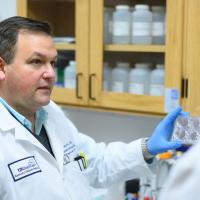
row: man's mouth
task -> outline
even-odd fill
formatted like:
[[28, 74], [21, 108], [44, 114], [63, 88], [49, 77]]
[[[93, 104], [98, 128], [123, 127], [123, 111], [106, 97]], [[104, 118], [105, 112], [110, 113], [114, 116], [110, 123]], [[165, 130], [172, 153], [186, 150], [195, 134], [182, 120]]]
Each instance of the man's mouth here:
[[40, 86], [42, 87], [38, 87], [38, 89], [43, 90], [51, 90], [51, 87], [49, 86]]

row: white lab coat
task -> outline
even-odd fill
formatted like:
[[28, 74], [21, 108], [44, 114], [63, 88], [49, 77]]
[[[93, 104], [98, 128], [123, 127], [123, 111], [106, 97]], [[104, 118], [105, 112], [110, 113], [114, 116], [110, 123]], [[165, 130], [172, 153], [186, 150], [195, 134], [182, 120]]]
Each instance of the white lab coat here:
[[[121, 181], [130, 178], [138, 177], [142, 175], [148, 175], [151, 173], [143, 157], [141, 149], [141, 140], [136, 140], [129, 144], [124, 144], [120, 142], [111, 143], [107, 146], [103, 143], [97, 143], [89, 137], [78, 132], [74, 126], [66, 117], [58, 106], [52, 102], [44, 108], [48, 112], [49, 118], [45, 126], [55, 158], [50, 154], [32, 134], [10, 115], [10, 113], [0, 103], [0, 200], [41, 200], [45, 199], [50, 200], [91, 200], [90, 185], [98, 187], [107, 186], [117, 181]], [[80, 151], [85, 153], [88, 159], [88, 166], [86, 170], [81, 171], [78, 164], [74, 159]]]
[[192, 147], [177, 160], [176, 164], [173, 166], [165, 185], [160, 195], [159, 200], [181, 200], [185, 199], [188, 200], [196, 200], [200, 199], [200, 146], [200, 140], [197, 144]]

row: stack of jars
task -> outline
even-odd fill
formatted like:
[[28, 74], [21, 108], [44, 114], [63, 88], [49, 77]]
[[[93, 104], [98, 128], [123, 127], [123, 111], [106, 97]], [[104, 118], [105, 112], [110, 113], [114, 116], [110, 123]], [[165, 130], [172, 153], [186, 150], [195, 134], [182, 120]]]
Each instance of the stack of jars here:
[[117, 5], [114, 11], [111, 9], [105, 8], [104, 13], [104, 43], [125, 44], [164, 44], [165, 38], [165, 10], [163, 6], [152, 6], [150, 11], [150, 6], [143, 4], [138, 4], [132, 9], [127, 5]]
[[152, 64], [146, 63], [135, 63], [134, 67], [130, 69], [130, 63], [124, 62], [117, 62], [116, 67], [112, 68], [106, 63], [104, 64], [103, 77], [103, 86], [104, 90], [109, 91], [121, 93], [125, 92], [127, 93], [139, 95], [163, 96], [164, 92], [164, 73], [163, 64], [156, 64], [156, 65], [152, 70]]

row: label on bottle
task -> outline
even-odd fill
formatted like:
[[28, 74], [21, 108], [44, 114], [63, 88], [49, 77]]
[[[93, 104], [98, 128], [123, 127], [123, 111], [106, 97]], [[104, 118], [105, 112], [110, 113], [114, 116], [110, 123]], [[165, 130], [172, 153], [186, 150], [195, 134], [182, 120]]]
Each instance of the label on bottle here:
[[111, 87], [113, 92], [124, 92], [124, 86], [123, 82], [118, 81], [114, 81], [113, 83], [112, 81], [112, 87]]
[[165, 112], [168, 113], [175, 109], [177, 106], [178, 108], [179, 102], [179, 94], [178, 89], [174, 88], [165, 88], [165, 92], [164, 107]]
[[76, 85], [76, 81], [73, 79], [65, 79], [64, 83], [64, 87], [70, 89], [75, 89]]
[[130, 83], [129, 86], [129, 93], [134, 94], [143, 95], [144, 93], [144, 84], [134, 83]]
[[113, 25], [113, 35], [116, 36], [129, 36], [130, 34], [130, 27], [128, 22], [114, 22]]
[[133, 29], [132, 34], [134, 36], [150, 36], [151, 34], [151, 23], [145, 22], [135, 22], [131, 25], [133, 25]]
[[153, 22], [152, 27], [152, 36], [163, 36], [165, 34], [164, 31], [164, 23], [162, 22]]
[[164, 92], [164, 86], [163, 85], [155, 84], [151, 84], [150, 87], [150, 95], [155, 96], [163, 96]]

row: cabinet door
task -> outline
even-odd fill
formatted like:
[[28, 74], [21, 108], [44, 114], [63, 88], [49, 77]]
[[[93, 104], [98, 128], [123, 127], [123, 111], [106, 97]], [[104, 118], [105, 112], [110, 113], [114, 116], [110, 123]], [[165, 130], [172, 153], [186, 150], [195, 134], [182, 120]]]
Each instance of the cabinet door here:
[[200, 9], [200, 1], [196, 0], [186, 0], [185, 3], [185, 14], [184, 45], [184, 72], [183, 76], [187, 85], [184, 86], [187, 87], [183, 100], [184, 109], [190, 112], [192, 116], [193, 115], [199, 116], [200, 114], [200, 83], [199, 79], [200, 69], [200, 25], [199, 27], [200, 21], [200, 15], [199, 17]]
[[[123, 61], [131, 63], [131, 68], [137, 62], [149, 62], [154, 65], [157, 63], [163, 63], [165, 70], [165, 88], [176, 88], [180, 93], [181, 76], [182, 42], [181, 33], [182, 35], [183, 5], [183, 0], [177, 0], [175, 4], [173, 0], [164, 0], [160, 1], [156, 0], [148, 1], [129, 1], [97, 0], [95, 1], [91, 1], [90, 33], [91, 38], [90, 49], [90, 54], [89, 97], [89, 102], [91, 106], [113, 109], [131, 111], [149, 113], [164, 113], [164, 97], [162, 96], [138, 95], [127, 92], [114, 92], [111, 90], [105, 91], [103, 87], [103, 64], [109, 60], [113, 68], [117, 61]], [[143, 3], [149, 3], [149, 6], [156, 5], [161, 5], [166, 7], [166, 39], [164, 45], [140, 45], [128, 44], [124, 45], [120, 44], [105, 44], [104, 41], [103, 29], [104, 25], [104, 11], [105, 7], [115, 8], [116, 4], [127, 4], [132, 6]]]
[[[75, 38], [75, 43], [57, 42], [55, 44], [58, 51], [58, 55], [62, 55], [62, 56], [67, 63], [63, 62], [66, 66], [69, 59], [76, 60], [77, 65], [76, 68], [76, 87], [73, 89], [68, 89], [64, 87], [62, 82], [61, 87], [55, 86], [52, 95], [52, 99], [58, 103], [62, 104], [79, 105], [84, 105], [88, 104], [88, 75], [89, 49], [89, 23], [89, 0], [65, 0], [61, 1], [55, 0], [18, 0], [18, 15], [25, 16], [41, 20], [48, 21], [53, 29], [53, 33], [55, 37], [71, 37]], [[58, 70], [63, 73], [64, 66], [58, 66]], [[64, 81], [62, 76], [61, 82]]]

